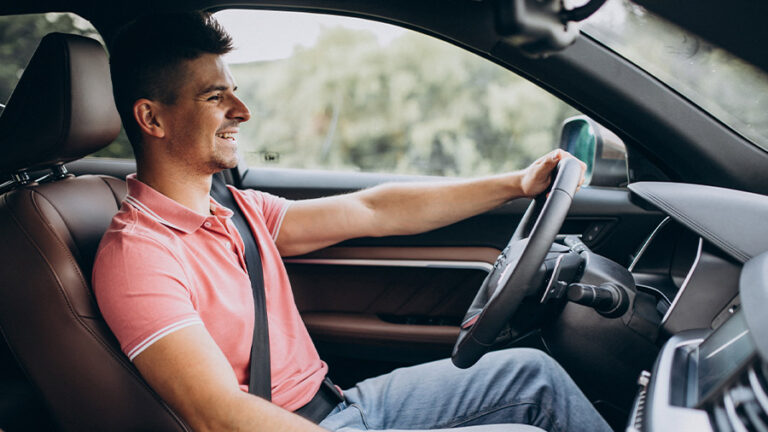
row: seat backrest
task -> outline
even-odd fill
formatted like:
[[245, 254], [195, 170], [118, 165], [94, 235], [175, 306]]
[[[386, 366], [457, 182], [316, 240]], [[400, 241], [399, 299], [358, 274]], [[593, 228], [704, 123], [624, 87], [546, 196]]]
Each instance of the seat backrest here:
[[0, 119], [0, 149], [6, 157], [0, 163], [0, 174], [6, 175], [57, 165], [55, 178], [47, 183], [19, 185], [0, 196], [0, 329], [20, 365], [42, 396], [58, 425], [65, 430], [190, 430], [180, 418], [149, 387], [121, 351], [117, 342], [101, 317], [90, 287], [92, 263], [100, 240], [126, 193], [125, 181], [103, 176], [74, 177], [61, 172], [61, 163], [81, 157], [109, 144], [117, 135], [121, 127], [112, 96], [107, 59], [103, 48], [97, 41], [73, 35], [51, 34], [43, 39]]

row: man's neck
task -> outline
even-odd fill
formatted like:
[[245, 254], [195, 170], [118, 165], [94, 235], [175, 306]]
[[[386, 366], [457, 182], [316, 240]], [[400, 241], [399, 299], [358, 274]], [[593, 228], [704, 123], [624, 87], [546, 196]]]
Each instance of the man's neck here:
[[212, 175], [194, 175], [190, 173], [168, 171], [164, 172], [143, 168], [140, 163], [137, 167], [137, 179], [148, 185], [159, 192], [197, 213], [204, 215], [210, 215], [210, 192]]

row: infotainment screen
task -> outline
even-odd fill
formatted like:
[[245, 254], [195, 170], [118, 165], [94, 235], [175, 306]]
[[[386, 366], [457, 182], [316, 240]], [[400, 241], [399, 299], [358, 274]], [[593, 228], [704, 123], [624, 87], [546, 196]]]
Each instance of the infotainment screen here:
[[746, 362], [750, 361], [756, 353], [755, 345], [743, 314], [740, 310], [730, 318], [709, 336], [698, 348], [693, 364], [697, 371], [697, 390], [694, 405], [704, 400], [709, 393], [718, 387], [735, 373], [742, 369]]

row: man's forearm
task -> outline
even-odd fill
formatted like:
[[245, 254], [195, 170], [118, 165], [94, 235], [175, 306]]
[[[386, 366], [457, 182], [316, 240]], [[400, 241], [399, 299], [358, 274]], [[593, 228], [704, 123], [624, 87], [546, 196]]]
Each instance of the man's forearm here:
[[298, 255], [320, 249], [350, 238], [416, 234], [438, 228], [490, 210], [509, 200], [523, 196], [534, 196], [545, 191], [550, 182], [553, 169], [562, 157], [570, 157], [564, 152], [558, 150], [541, 157], [522, 171], [471, 180], [424, 183], [396, 183], [383, 185], [350, 194], [296, 202], [287, 210], [277, 242], [277, 246], [283, 256]]
[[447, 182], [413, 183], [395, 183], [382, 185], [360, 192], [359, 198], [374, 214], [375, 222], [371, 236], [405, 235], [419, 233], [444, 226], [495, 208], [507, 201], [524, 195], [521, 185], [522, 171], [505, 174], [477, 179]]

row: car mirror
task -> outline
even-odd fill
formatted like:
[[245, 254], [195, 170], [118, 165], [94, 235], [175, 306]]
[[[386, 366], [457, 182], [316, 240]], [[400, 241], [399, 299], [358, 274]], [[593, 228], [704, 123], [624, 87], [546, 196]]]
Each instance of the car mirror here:
[[585, 185], [616, 187], [626, 185], [628, 181], [626, 148], [622, 140], [611, 131], [586, 116], [575, 116], [565, 120], [562, 127], [559, 148], [572, 154], [587, 165], [585, 176]]
[[571, 9], [566, 9], [565, 3], [561, 0], [498, 0], [496, 4], [495, 19], [497, 33], [505, 37], [507, 41], [530, 57], [544, 57], [564, 49], [574, 43], [580, 33], [578, 22], [584, 20], [600, 8], [607, 0], [590, 0], [581, 6]]

